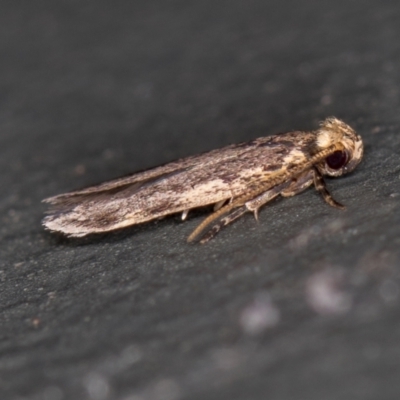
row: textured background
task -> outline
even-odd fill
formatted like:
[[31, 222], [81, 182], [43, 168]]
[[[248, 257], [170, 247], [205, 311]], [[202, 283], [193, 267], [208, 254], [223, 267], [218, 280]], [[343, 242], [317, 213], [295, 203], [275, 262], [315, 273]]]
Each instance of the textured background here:
[[[0, 181], [2, 192], [0, 199], [0, 398], [25, 400], [87, 400], [308, 399], [394, 399], [400, 394], [400, 169], [399, 164], [400, 6], [398, 1], [339, 0], [332, 2], [318, 0], [122, 1], [26, 1], [2, 1], [0, 8]], [[352, 175], [327, 182], [335, 197], [349, 207], [344, 213], [328, 207], [313, 190], [290, 199], [278, 200], [261, 212], [259, 225], [250, 214], [220, 233], [206, 246], [185, 244], [185, 238], [205, 215], [196, 212], [183, 224], [177, 216], [112, 234], [74, 242], [43, 232], [40, 222], [45, 208], [40, 199], [223, 145], [291, 129], [315, 129], [319, 120], [331, 115], [339, 116], [363, 135], [366, 151], [364, 161]]]

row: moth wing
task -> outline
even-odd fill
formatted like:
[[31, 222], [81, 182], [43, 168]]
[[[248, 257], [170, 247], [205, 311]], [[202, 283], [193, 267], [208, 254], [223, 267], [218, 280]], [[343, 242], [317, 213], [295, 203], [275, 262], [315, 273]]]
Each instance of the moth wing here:
[[219, 150], [213, 150], [203, 154], [191, 156], [153, 168], [135, 173], [133, 174], [79, 190], [55, 196], [45, 199], [44, 202], [54, 204], [63, 203], [68, 199], [79, 198], [85, 195], [107, 193], [113, 193], [118, 192], [133, 185], [137, 188], [168, 177], [177, 174], [190, 170], [195, 167], [201, 165], [205, 167], [231, 158], [236, 155], [239, 156], [246, 151], [244, 144], [231, 145]]
[[[270, 137], [257, 139], [252, 142], [229, 146], [219, 150], [215, 150], [201, 155], [190, 157], [126, 177], [78, 191], [57, 196], [44, 200], [52, 205], [43, 223], [48, 229], [61, 232], [70, 236], [84, 236], [90, 233], [108, 231], [144, 222], [171, 214], [219, 202], [243, 194], [250, 183], [260, 177], [267, 179], [269, 174], [273, 174], [283, 169], [284, 159], [292, 149], [289, 133]], [[300, 132], [296, 132], [298, 138]]]

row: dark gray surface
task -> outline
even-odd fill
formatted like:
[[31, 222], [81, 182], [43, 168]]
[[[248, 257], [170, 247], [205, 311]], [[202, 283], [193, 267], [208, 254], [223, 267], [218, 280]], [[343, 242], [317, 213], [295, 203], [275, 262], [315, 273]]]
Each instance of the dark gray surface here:
[[[400, 250], [400, 134], [399, 90], [400, 84], [400, 7], [398, 1], [219, 1], [114, 1], [2, 2], [0, 14], [0, 155], [1, 171], [0, 228], [1, 298], [0, 399], [58, 400], [305, 399], [397, 399], [400, 393]], [[262, 211], [258, 225], [250, 215], [226, 229], [206, 246], [185, 244], [185, 238], [205, 215], [193, 214], [185, 224], [175, 217], [84, 241], [70, 241], [45, 233], [39, 225], [44, 209], [40, 199], [219, 146], [291, 129], [314, 129], [318, 121], [332, 114], [343, 119], [364, 136], [366, 157], [353, 175], [327, 182], [336, 198], [349, 206], [345, 213], [330, 208], [311, 190], [294, 198], [277, 201]]]

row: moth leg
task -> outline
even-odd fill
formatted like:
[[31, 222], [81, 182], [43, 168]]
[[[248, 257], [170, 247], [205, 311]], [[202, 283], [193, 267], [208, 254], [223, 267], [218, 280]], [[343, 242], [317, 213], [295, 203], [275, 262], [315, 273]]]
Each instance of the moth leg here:
[[230, 198], [221, 200], [214, 204], [213, 212], [217, 211], [224, 206], [227, 202], [229, 200], [228, 204], [231, 204], [233, 200], [233, 194]]
[[341, 209], [345, 209], [345, 206], [341, 204], [335, 200], [333, 198], [327, 189], [323, 177], [319, 171], [315, 168], [313, 169], [314, 173], [314, 185], [316, 189], [322, 196], [326, 203], [333, 207]]
[[294, 178], [291, 183], [287, 188], [283, 189], [281, 193], [280, 193], [282, 197], [290, 197], [295, 195], [303, 191], [312, 185], [314, 181], [314, 170], [312, 169]]
[[247, 202], [243, 205], [230, 211], [227, 215], [222, 218], [209, 230], [206, 233], [200, 241], [201, 244], [205, 243], [211, 239], [225, 226], [231, 223], [242, 216], [244, 214], [249, 211], [254, 213], [255, 218], [258, 222], [258, 212], [259, 208], [276, 197], [286, 188], [290, 187], [291, 182], [285, 182], [285, 183], [278, 185]]
[[220, 219], [218, 223], [216, 224], [209, 230], [206, 233], [200, 241], [201, 245], [207, 242], [211, 239], [225, 226], [239, 218], [248, 211], [246, 207], [245, 206], [241, 206], [241, 207], [234, 209], [224, 217]]
[[290, 197], [295, 195], [303, 191], [313, 184], [314, 176], [314, 170], [312, 169], [294, 178], [292, 181], [286, 182], [271, 189], [265, 192], [259, 196], [254, 199], [249, 201], [245, 204], [249, 211], [253, 212], [256, 220], [258, 221], [258, 214], [259, 208], [280, 194], [283, 197]]
[[186, 220], [189, 210], [188, 208], [188, 210], [184, 210], [182, 213], [181, 217], [182, 221]]
[[292, 182], [285, 182], [272, 188], [251, 200], [246, 202], [245, 205], [248, 211], [253, 212], [256, 220], [258, 221], [258, 212], [260, 207], [264, 205], [282, 193], [282, 191], [290, 186]]
[[214, 208], [213, 209], [214, 212], [218, 210], [226, 203], [226, 199], [225, 199], [223, 200], [222, 200], [214, 204]]
[[[223, 227], [234, 221], [240, 217], [245, 213], [249, 211], [254, 213], [256, 220], [258, 220], [258, 209], [265, 204], [280, 194], [281, 191], [289, 186], [291, 182], [285, 182], [284, 184], [278, 185], [242, 205], [225, 212], [229, 213], [221, 218], [217, 224], [216, 224], [208, 231], [200, 242], [205, 243], [216, 235], [221, 229]], [[192, 242], [202, 231], [207, 226], [212, 222], [225, 214], [223, 208], [222, 208], [210, 216], [197, 227], [188, 238], [188, 242]]]

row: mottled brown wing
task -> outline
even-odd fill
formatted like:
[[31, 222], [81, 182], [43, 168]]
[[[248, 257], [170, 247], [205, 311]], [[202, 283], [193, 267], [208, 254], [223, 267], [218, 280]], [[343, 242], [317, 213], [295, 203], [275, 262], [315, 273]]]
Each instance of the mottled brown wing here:
[[45, 200], [51, 207], [43, 223], [48, 229], [61, 232], [70, 236], [84, 236], [90, 233], [108, 231], [144, 222], [167, 215], [219, 202], [243, 194], [250, 183], [260, 178], [267, 179], [269, 174], [279, 172], [285, 166], [285, 158], [297, 150], [302, 162], [313, 143], [314, 138], [310, 133], [292, 132], [274, 136], [256, 139], [250, 142], [230, 146], [199, 155], [186, 158], [152, 169], [85, 189], [53, 197]]

